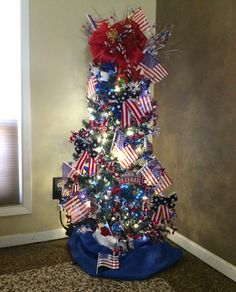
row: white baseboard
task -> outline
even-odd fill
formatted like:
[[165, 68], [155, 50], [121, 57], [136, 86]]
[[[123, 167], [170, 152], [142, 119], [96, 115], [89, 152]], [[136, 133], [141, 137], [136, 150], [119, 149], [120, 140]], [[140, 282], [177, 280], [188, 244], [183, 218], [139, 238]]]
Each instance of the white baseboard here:
[[45, 241], [47, 241], [59, 239], [67, 237], [65, 234], [65, 229], [61, 228], [62, 229], [58, 229], [45, 231], [33, 233], [19, 234], [10, 235], [8, 236], [4, 236], [0, 237], [0, 248], [28, 244]]
[[236, 266], [235, 266], [216, 255], [187, 238], [175, 231], [174, 235], [169, 235], [168, 238], [177, 244], [184, 249], [209, 265], [226, 276], [234, 281], [236, 281]]

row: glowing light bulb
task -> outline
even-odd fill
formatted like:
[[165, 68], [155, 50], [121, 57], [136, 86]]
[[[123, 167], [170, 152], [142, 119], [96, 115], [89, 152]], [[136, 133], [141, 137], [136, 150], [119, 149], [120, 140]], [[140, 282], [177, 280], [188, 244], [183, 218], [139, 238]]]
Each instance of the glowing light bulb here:
[[137, 229], [139, 226], [136, 222], [134, 225], [134, 229], [135, 227]]
[[136, 153], [139, 154], [142, 152], [142, 148], [140, 146], [136, 148]]
[[135, 132], [131, 130], [127, 130], [126, 134], [129, 136], [132, 136], [134, 133]]
[[121, 89], [120, 88], [118, 85], [116, 85], [114, 91], [116, 92], [120, 92]]
[[95, 149], [99, 154], [102, 150], [102, 147], [99, 147], [95, 148]]

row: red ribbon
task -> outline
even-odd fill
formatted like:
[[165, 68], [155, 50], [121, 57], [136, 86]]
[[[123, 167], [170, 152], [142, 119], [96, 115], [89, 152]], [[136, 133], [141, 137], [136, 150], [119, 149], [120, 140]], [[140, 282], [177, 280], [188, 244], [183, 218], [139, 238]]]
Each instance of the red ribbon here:
[[[109, 27], [107, 23], [103, 22], [98, 29], [97, 29], [90, 35], [89, 40], [90, 49], [93, 59], [94, 63], [102, 63], [113, 62], [121, 69], [131, 74], [133, 79], [137, 80], [141, 79], [138, 70], [137, 72], [137, 67], [143, 56], [143, 50], [146, 43], [147, 39], [143, 33], [139, 28], [139, 25], [133, 21], [127, 18], [110, 26]], [[127, 30], [127, 26], [130, 26], [129, 30]]]
[[141, 210], [146, 213], [148, 210], [148, 204], [147, 199], [143, 199], [142, 206], [141, 205]]
[[170, 214], [169, 209], [167, 205], [160, 205], [158, 208], [158, 209], [153, 215], [151, 219], [151, 222], [156, 225], [159, 226], [161, 223], [162, 219], [163, 219], [166, 225], [167, 222], [170, 218]]
[[106, 119], [102, 120], [104, 121], [98, 122], [95, 120], [90, 120], [88, 121], [91, 127], [92, 126], [93, 128], [97, 128], [102, 132], [100, 133], [105, 133], [106, 131], [107, 125], [107, 121]]
[[92, 174], [97, 175], [98, 171], [98, 165], [96, 161], [95, 162], [95, 158], [90, 157], [89, 159], [88, 168], [88, 175], [91, 176]]
[[76, 164], [75, 170], [79, 170], [82, 173], [84, 166], [87, 160], [88, 159], [89, 159], [88, 164], [88, 175], [91, 176], [92, 174], [97, 175], [98, 171], [98, 167], [97, 160], [95, 158], [91, 157], [90, 156], [88, 151], [83, 151], [83, 152], [79, 158]]
[[124, 128], [127, 126], [131, 126], [131, 121], [130, 112], [132, 112], [132, 114], [137, 123], [140, 124], [141, 122], [142, 117], [144, 114], [137, 104], [136, 100], [129, 99], [125, 101], [124, 101], [122, 105], [122, 111], [121, 116], [122, 128]]
[[77, 183], [73, 183], [72, 188], [72, 192], [73, 194], [77, 194], [77, 193], [79, 190], [79, 184]]

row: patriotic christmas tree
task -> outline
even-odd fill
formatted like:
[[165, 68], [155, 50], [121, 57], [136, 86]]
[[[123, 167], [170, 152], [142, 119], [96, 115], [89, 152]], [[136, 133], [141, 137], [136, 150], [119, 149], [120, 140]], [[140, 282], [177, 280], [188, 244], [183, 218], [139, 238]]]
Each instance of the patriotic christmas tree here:
[[[151, 83], [158, 83], [168, 75], [167, 71], [160, 63], [158, 58], [160, 50], [164, 48], [170, 35], [170, 26], [155, 34], [141, 8], [129, 11], [126, 18], [119, 21], [115, 14], [109, 19], [100, 19], [96, 20], [87, 14], [87, 24], [83, 27], [88, 40], [93, 63], [90, 63], [87, 95], [88, 105], [88, 119], [83, 121], [83, 128], [73, 132], [69, 139], [74, 146], [73, 160], [62, 165], [64, 184], [62, 191], [61, 205], [67, 216], [70, 236], [68, 244], [73, 258], [88, 274], [127, 279], [140, 279], [145, 278], [163, 269], [177, 261], [180, 256], [179, 250], [174, 249], [164, 240], [170, 229], [175, 230], [174, 220], [176, 216], [175, 208], [176, 194], [166, 195], [165, 191], [173, 183], [165, 169], [153, 152], [152, 139], [159, 131], [157, 120], [158, 103], [152, 96], [149, 89]], [[140, 265], [146, 269], [140, 272]]]

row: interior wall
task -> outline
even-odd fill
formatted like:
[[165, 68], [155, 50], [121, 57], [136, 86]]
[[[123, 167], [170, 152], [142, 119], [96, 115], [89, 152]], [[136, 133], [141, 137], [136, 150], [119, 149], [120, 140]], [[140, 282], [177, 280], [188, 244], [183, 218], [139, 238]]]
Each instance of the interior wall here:
[[[170, 23], [174, 24], [173, 34], [170, 40], [170, 46], [166, 48], [162, 55], [162, 62], [168, 68], [169, 76], [163, 84], [157, 86], [156, 92], [160, 103], [159, 120], [161, 131], [155, 150], [166, 169], [174, 181], [174, 188], [177, 192], [179, 199], [177, 207], [178, 218], [177, 222], [178, 232], [233, 264], [236, 264], [235, 242], [236, 202], [235, 198], [236, 190], [235, 180], [236, 166], [236, 146], [235, 142], [236, 122], [235, 108], [236, 104], [236, 84], [235, 80], [236, 72], [236, 20], [235, 16], [236, 6], [236, 1], [230, 0], [157, 0], [157, 23], [160, 28], [165, 24]], [[170, 59], [166, 57], [171, 54]]]
[[21, 233], [27, 233], [43, 231], [60, 228], [57, 204], [57, 200], [52, 200], [52, 177], [61, 176], [61, 162], [72, 160], [73, 146], [67, 142], [71, 130], [80, 130], [82, 119], [86, 117], [86, 87], [89, 61], [91, 61], [88, 50], [87, 39], [83, 34], [81, 29], [86, 20], [85, 16], [86, 12], [96, 16], [96, 11], [104, 17], [110, 17], [113, 8], [120, 20], [128, 8], [137, 8], [141, 5], [150, 22], [154, 23], [156, 16], [156, 0], [147, 1], [135, 0], [98, 0], [30, 0], [30, 58], [31, 80], [31, 105], [32, 127], [32, 167], [33, 187], [32, 191], [33, 203], [33, 209], [32, 214], [27, 215], [0, 217], [0, 236]]

